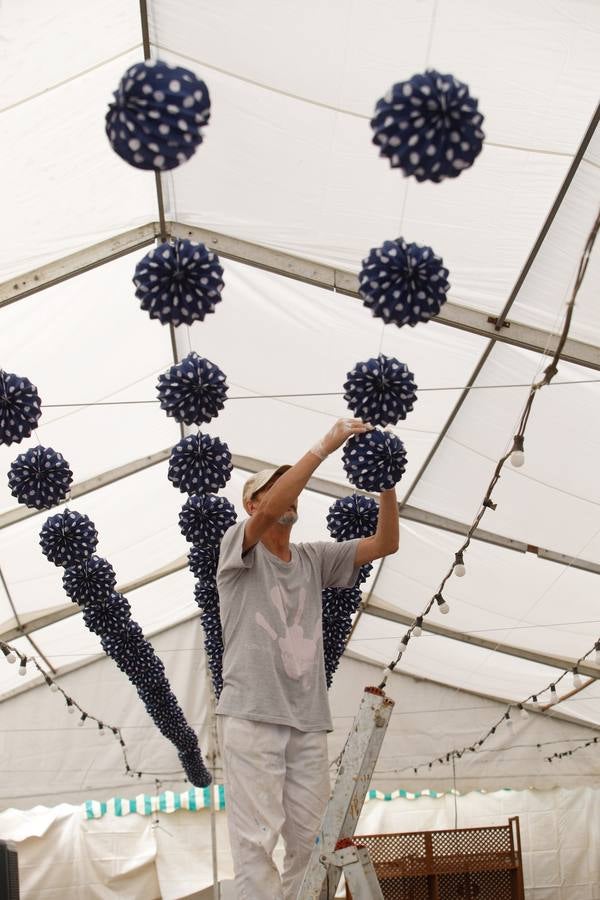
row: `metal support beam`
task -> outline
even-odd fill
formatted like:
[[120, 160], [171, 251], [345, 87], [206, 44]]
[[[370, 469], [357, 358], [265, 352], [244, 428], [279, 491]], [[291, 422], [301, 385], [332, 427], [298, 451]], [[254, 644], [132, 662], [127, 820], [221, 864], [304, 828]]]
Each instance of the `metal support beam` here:
[[[68, 606], [60, 607], [44, 615], [9, 629], [0, 636], [0, 640], [10, 641], [20, 637], [28, 636], [32, 633], [50, 625], [68, 618], [81, 612], [81, 607], [71, 602]], [[126, 595], [138, 589], [186, 568], [188, 564], [188, 557], [184, 555], [156, 570], [134, 580], [116, 587], [116, 591]]]
[[[435, 635], [440, 636], [484, 649], [519, 658], [561, 670], [571, 670], [576, 665], [580, 674], [595, 679], [600, 679], [600, 666], [587, 662], [578, 663], [574, 658], [559, 656], [525, 648], [486, 638], [476, 634], [465, 633], [439, 624], [425, 618], [422, 625], [423, 630]], [[369, 605], [364, 610], [364, 614], [402, 625], [409, 625], [414, 622], [415, 616], [404, 611], [393, 608], [377, 597], [372, 596]]]
[[[353, 297], [358, 298], [358, 278], [356, 274], [341, 270], [252, 243], [193, 226], [169, 222], [171, 235], [201, 242], [215, 250], [221, 256], [271, 272]], [[507, 320], [497, 330], [497, 319], [484, 312], [447, 301], [442, 307], [439, 314], [431, 322], [446, 325], [498, 341], [549, 355], [553, 354], [558, 342], [558, 336], [534, 327]], [[568, 339], [560, 358], [600, 371], [600, 348], [580, 341]]]
[[[179, 223], [166, 222], [168, 237], [187, 237], [204, 243], [215, 250], [224, 258], [232, 259], [248, 265], [353, 297], [358, 298], [358, 277], [352, 273], [204, 229]], [[0, 285], [0, 307], [11, 303], [152, 243], [162, 230], [159, 222], [153, 222], [58, 260], [31, 272], [15, 277]], [[499, 327], [497, 318], [478, 310], [448, 301], [430, 325], [442, 324], [498, 341], [548, 355], [552, 354], [557, 344], [558, 337], [538, 328], [507, 320]], [[564, 360], [600, 371], [600, 347], [568, 338], [561, 356]]]
[[159, 231], [159, 223], [152, 222], [120, 234], [55, 261], [48, 263], [37, 269], [10, 279], [0, 285], [0, 308], [36, 293], [50, 286], [57, 284], [149, 245], [153, 243]]

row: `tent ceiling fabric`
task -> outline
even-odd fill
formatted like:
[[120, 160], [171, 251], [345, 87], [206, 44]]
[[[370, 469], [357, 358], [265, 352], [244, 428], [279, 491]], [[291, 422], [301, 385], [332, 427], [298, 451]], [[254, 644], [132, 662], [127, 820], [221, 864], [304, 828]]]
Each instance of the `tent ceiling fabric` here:
[[[205, 143], [188, 163], [162, 178], [167, 218], [355, 273], [369, 248], [398, 235], [433, 246], [451, 271], [451, 303], [497, 317], [511, 295], [595, 112], [600, 8], [592, 2], [505, 2], [500, 10], [468, 0], [385, 1], [373, 8], [343, 0], [323, 6], [309, 0], [290, 29], [284, 5], [273, 2], [215, 4], [160, 0], [149, 8], [152, 51], [195, 70], [208, 84], [214, 110]], [[225, 292], [213, 316], [175, 334], [178, 358], [195, 349], [226, 371], [232, 400], [205, 430], [224, 439], [236, 455], [277, 464], [294, 461], [346, 410], [341, 388], [353, 364], [382, 352], [408, 363], [421, 392], [413, 414], [393, 429], [406, 443], [409, 464], [398, 493], [412, 507], [465, 524], [472, 522], [498, 457], [509, 447], [528, 387], [548, 358], [508, 344], [495, 343], [451, 424], [446, 426], [490, 339], [433, 322], [414, 329], [384, 328], [355, 298], [225, 259]], [[4, 281], [158, 218], [154, 177], [130, 168], [112, 153], [103, 131], [106, 106], [125, 67], [143, 55], [137, 2], [69, 5], [61, 1], [38, 17], [14, 4], [4, 12], [3, 31], [15, 65], [26, 53], [44, 62], [1, 83], [0, 110], [11, 147], [5, 141], [5, 232], [0, 247], [0, 280]], [[0, 309], [0, 364], [37, 384], [45, 408], [37, 433], [19, 445], [0, 448], [0, 471], [38, 440], [64, 453], [78, 483], [163, 450], [178, 440], [180, 428], [157, 407], [154, 384], [174, 360], [169, 331], [140, 311], [130, 283], [141, 249]], [[482, 527], [507, 539], [600, 564], [598, 372], [563, 362], [553, 385], [537, 394], [527, 432], [524, 468], [505, 467]], [[391, 689], [401, 700], [387, 744], [392, 763], [375, 786], [411, 787], [410, 765], [480, 735], [503, 710], [490, 697], [519, 701], [560, 674], [555, 668], [435, 635], [413, 640]], [[448, 584], [450, 616], [431, 620], [498, 642], [575, 660], [589, 649], [600, 630], [594, 608], [595, 574], [475, 540], [467, 551], [467, 575]], [[370, 142], [369, 118], [375, 102], [391, 84], [430, 65], [467, 80], [485, 115], [486, 146], [473, 168], [451, 183], [416, 185], [390, 170]], [[119, 585], [131, 583], [180, 558], [188, 551], [176, 520], [185, 498], [169, 484], [164, 460], [79, 497], [71, 505], [93, 518], [100, 535], [99, 551], [115, 566]], [[556, 334], [600, 192], [600, 131], [596, 129], [514, 301], [508, 318]], [[134, 616], [165, 650], [192, 722], [206, 713], [202, 642], [189, 572], [182, 569], [129, 592]], [[600, 726], [599, 686], [594, 684], [558, 706], [582, 727], [537, 715], [521, 726], [529, 749], [496, 754], [490, 771], [470, 761], [461, 790], [489, 784], [522, 787], [594, 780], [596, 763], [587, 754], [546, 772], [531, 745]], [[37, 537], [46, 513], [38, 513], [0, 530], [0, 632], [70, 608], [57, 570], [42, 556]], [[438, 586], [462, 540], [452, 531], [404, 519], [400, 550], [382, 566], [374, 594], [390, 608], [416, 615]], [[377, 665], [344, 660], [333, 690], [333, 754], [358, 704], [360, 679], [373, 679], [391, 658], [405, 627], [370, 616], [367, 609], [358, 623], [349, 648]], [[44, 685], [5, 698], [3, 708], [25, 729], [32, 720], [42, 736], [59, 727], [51, 741], [55, 763], [68, 742], [75, 772], [82, 773], [93, 737], [72, 736]], [[145, 715], [118, 670], [103, 660], [61, 676], [73, 694], [113, 709], [125, 727]], [[38, 629], [31, 637], [58, 673], [97, 657], [99, 644], [76, 614]], [[571, 337], [600, 347], [597, 293], [600, 258], [596, 249], [575, 310]], [[67, 759], [55, 784], [68, 800], [123, 787], [117, 757], [102, 760], [89, 779], [68, 777]], [[24, 761], [12, 775], [11, 799], [27, 805], [28, 779], [39, 762], [30, 732], [1, 736], [5, 752]], [[325, 539], [329, 496], [310, 490], [303, 495], [296, 540]], [[29, 685], [35, 676], [0, 663], [0, 698]], [[350, 493], [339, 454], [320, 466], [318, 477]], [[158, 732], [142, 752], [146, 769], [172, 764]], [[241, 489], [247, 474], [239, 468], [224, 491], [241, 513]], [[4, 480], [0, 481], [0, 514], [16, 507]], [[191, 658], [202, 690], [189, 692], [184, 675]], [[447, 769], [427, 778], [427, 787], [447, 785]], [[35, 652], [28, 638], [12, 641], [28, 657]], [[467, 712], [443, 715], [457, 701]], [[89, 41], [73, 40], [85, 26]]]

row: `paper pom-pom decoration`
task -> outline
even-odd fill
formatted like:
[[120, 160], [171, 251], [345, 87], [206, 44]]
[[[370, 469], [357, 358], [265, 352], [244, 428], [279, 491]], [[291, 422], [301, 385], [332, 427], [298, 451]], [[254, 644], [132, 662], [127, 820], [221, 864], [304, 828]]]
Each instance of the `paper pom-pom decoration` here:
[[197, 320], [203, 321], [205, 315], [214, 312], [215, 306], [221, 299], [221, 292], [224, 286], [222, 268], [217, 255], [203, 244], [184, 239], [176, 239], [173, 244], [165, 242], [152, 249], [137, 265], [133, 279], [136, 289], [136, 296], [141, 302], [141, 308], [149, 313], [151, 319], [158, 319], [163, 324], [178, 326], [183, 323], [190, 324]]
[[63, 588], [72, 601], [82, 605], [92, 601], [110, 597], [114, 590], [116, 582], [115, 572], [110, 564], [103, 558], [96, 556], [92, 556], [80, 562], [66, 568], [63, 577]]
[[196, 787], [206, 787], [211, 784], [212, 778], [204, 764], [199, 749], [189, 751], [180, 751], [178, 754], [179, 758], [188, 780]]
[[86, 626], [90, 631], [102, 637], [110, 634], [119, 632], [125, 628], [131, 617], [130, 607], [126, 598], [118, 592], [112, 592], [109, 596], [87, 602], [83, 610], [83, 619]]
[[205, 634], [204, 643], [215, 696], [219, 698], [223, 687], [222, 670], [223, 644], [218, 599], [213, 605], [209, 600], [201, 611], [201, 623]]
[[345, 541], [357, 538], [369, 537], [376, 532], [378, 517], [378, 502], [372, 498], [354, 494], [337, 500], [330, 506], [327, 517], [327, 527], [330, 534], [336, 541]]
[[215, 582], [219, 559], [219, 546], [206, 545], [192, 547], [188, 556], [188, 561], [189, 567], [194, 577], [204, 582], [208, 581]]
[[413, 380], [414, 376], [405, 364], [393, 358], [381, 354], [376, 358], [372, 358], [366, 361], [357, 363], [353, 370], [346, 375], [348, 379], [344, 385], [345, 392], [344, 396], [349, 408], [356, 417], [375, 425], [385, 426], [405, 419], [416, 401], [416, 385]]
[[184, 505], [179, 516], [180, 529], [187, 541], [198, 546], [202, 546], [206, 544], [215, 546], [219, 544], [223, 536], [229, 527], [235, 523], [237, 515], [233, 506], [226, 498], [212, 495], [192, 495]]
[[214, 493], [223, 488], [231, 476], [232, 460], [227, 444], [206, 434], [198, 434], [182, 438], [172, 449], [169, 462], [168, 478], [180, 491], [190, 493]]
[[359, 587], [367, 581], [370, 574], [373, 568], [373, 563], [367, 563], [360, 566], [359, 574], [356, 582], [355, 587]]
[[407, 244], [402, 237], [392, 241], [385, 241], [381, 247], [372, 249], [363, 262], [359, 277], [359, 292], [365, 306], [371, 310], [374, 316], [383, 318], [386, 324], [393, 323], [400, 327], [406, 324], [413, 326], [420, 322], [425, 322], [438, 314], [449, 290], [448, 271], [443, 265], [443, 260], [435, 254], [431, 248], [420, 246], [414, 243]]
[[29, 437], [38, 424], [41, 413], [41, 401], [36, 388], [27, 378], [0, 370], [0, 444], [6, 444], [19, 443], [22, 439]]
[[36, 446], [19, 455], [11, 465], [8, 475], [8, 482], [12, 495], [21, 503], [28, 507], [40, 510], [49, 508], [63, 500], [69, 491], [73, 475], [68, 464], [61, 454], [51, 448]]
[[193, 72], [181, 67], [172, 67], [163, 62], [150, 60], [133, 65], [127, 70], [114, 94], [115, 101], [109, 104], [105, 130], [112, 147], [119, 156], [134, 167], [163, 171], [172, 169], [191, 158], [203, 139], [201, 128], [208, 123], [210, 115], [210, 101], [207, 86]]
[[151, 645], [144, 637], [142, 629], [137, 622], [130, 620], [123, 628], [117, 631], [108, 633], [102, 637], [101, 641], [104, 651], [116, 662], [117, 666], [134, 680], [137, 673], [147, 668], [151, 668], [155, 658], [155, 654]]
[[403, 442], [395, 434], [375, 429], [364, 434], [353, 436], [346, 442], [343, 455], [343, 463], [348, 479], [356, 487], [367, 492], [378, 492], [392, 488], [402, 478], [406, 465], [406, 455]]
[[40, 532], [40, 543], [42, 551], [49, 561], [58, 566], [68, 566], [81, 561], [92, 555], [97, 547], [98, 535], [93, 522], [87, 516], [66, 508], [63, 512], [49, 517], [44, 524]]
[[468, 86], [449, 74], [441, 74], [434, 70], [429, 70], [422, 74], [416, 74], [410, 80], [394, 84], [386, 96], [378, 100], [371, 124], [374, 133], [373, 142], [380, 147], [380, 155], [388, 158], [392, 168], [400, 168], [406, 176], [414, 175], [419, 182], [427, 180], [438, 183], [444, 179], [457, 177], [463, 170], [470, 167], [482, 149], [484, 134], [482, 130], [483, 116], [478, 110], [478, 101], [470, 96]]
[[352, 616], [358, 609], [361, 599], [361, 593], [358, 587], [347, 589], [328, 588], [322, 592], [322, 620], [324, 660], [327, 688], [331, 686], [333, 675], [337, 668], [351, 630]]
[[216, 365], [192, 351], [181, 363], [171, 367], [169, 371], [159, 377], [157, 392], [161, 407], [169, 417], [173, 417], [177, 422], [189, 425], [210, 422], [224, 406], [228, 388], [225, 375]]

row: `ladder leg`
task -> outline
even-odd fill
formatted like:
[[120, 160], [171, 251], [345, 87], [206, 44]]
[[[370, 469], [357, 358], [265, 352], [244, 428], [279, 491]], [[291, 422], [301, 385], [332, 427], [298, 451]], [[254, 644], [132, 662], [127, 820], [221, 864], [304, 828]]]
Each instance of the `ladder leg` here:
[[343, 854], [343, 871], [347, 884], [351, 891], [353, 900], [384, 900], [382, 892], [370, 857], [366, 847], [353, 847], [339, 853]]

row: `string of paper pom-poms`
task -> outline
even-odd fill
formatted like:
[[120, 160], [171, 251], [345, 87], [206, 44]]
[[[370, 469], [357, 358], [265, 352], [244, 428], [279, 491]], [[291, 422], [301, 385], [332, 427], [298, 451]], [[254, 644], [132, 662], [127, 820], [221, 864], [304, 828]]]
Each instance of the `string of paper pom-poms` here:
[[[593, 652], [595, 664], [600, 664], [600, 639], [598, 639], [590, 649], [576, 661], [574, 666], [566, 669], [557, 677], [545, 687], [531, 694], [520, 702], [508, 705], [498, 720], [477, 740], [460, 748], [455, 748], [438, 757], [432, 759], [424, 763], [412, 767], [414, 774], [424, 768], [431, 769], [435, 763], [444, 764], [460, 758], [467, 753], [475, 753], [503, 726], [512, 727], [517, 714], [523, 719], [528, 719], [530, 710], [542, 712], [558, 703], [560, 699], [558, 694], [557, 687], [564, 678], [571, 675], [573, 680], [573, 690], [579, 690], [584, 686], [578, 668]], [[546, 759], [550, 762], [555, 758], [570, 755], [572, 751], [561, 754], [556, 754]], [[549, 692], [549, 703], [540, 704], [540, 697]], [[586, 746], [596, 741], [590, 741]], [[530, 704], [529, 710], [526, 704]]]
[[524, 465], [524, 437], [534, 400], [539, 390], [550, 382], [558, 370], [558, 362], [568, 335], [576, 298], [586, 273], [590, 257], [600, 226], [600, 210], [583, 250], [570, 300], [567, 305], [565, 318], [557, 346], [541, 378], [532, 384], [513, 439], [512, 447], [498, 461], [481, 503], [480, 508], [466, 535], [464, 542], [456, 552], [454, 560], [434, 594], [420, 614], [416, 616], [398, 644], [396, 655], [383, 670], [380, 688], [384, 687], [390, 674], [398, 664], [406, 652], [411, 638], [421, 635], [423, 621], [435, 606], [444, 614], [449, 613], [449, 605], [443, 594], [444, 589], [452, 574], [462, 577], [466, 572], [464, 556], [469, 547], [474, 534], [488, 509], [495, 510], [497, 505], [492, 499], [492, 493], [500, 477], [503, 466], [510, 459], [515, 468]]

